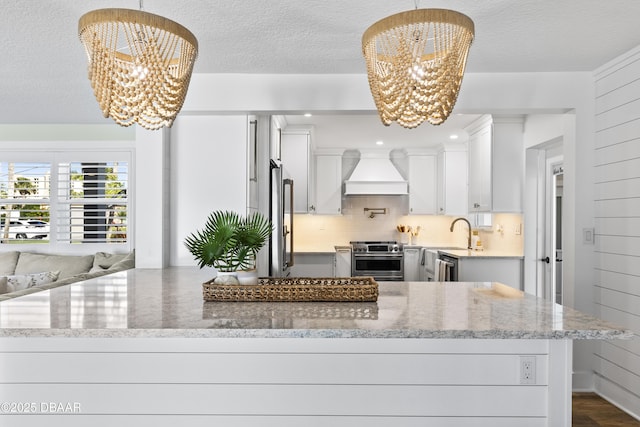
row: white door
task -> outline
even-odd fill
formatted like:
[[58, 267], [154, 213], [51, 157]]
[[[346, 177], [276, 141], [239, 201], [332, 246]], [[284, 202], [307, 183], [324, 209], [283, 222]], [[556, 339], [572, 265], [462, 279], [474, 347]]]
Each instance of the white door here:
[[562, 291], [562, 285], [561, 281], [556, 285], [556, 277], [562, 277], [561, 267], [556, 266], [556, 255], [561, 259], [561, 221], [556, 221], [556, 218], [561, 218], [562, 210], [556, 207], [556, 185], [561, 183], [554, 174], [554, 170], [561, 171], [562, 161], [562, 139], [556, 139], [526, 150], [526, 174], [524, 199], [526, 224], [525, 229], [525, 242], [524, 291], [550, 301], [556, 301], [555, 290]]
[[546, 203], [545, 236], [545, 252], [543, 257], [545, 260], [545, 298], [556, 303], [562, 304], [563, 300], [562, 288], [562, 208], [563, 186], [563, 170], [562, 157], [558, 156], [547, 159], [546, 178]]

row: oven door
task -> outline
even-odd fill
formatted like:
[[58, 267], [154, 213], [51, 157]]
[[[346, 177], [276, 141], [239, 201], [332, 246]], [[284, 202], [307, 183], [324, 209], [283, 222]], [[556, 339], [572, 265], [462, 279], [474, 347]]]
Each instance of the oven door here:
[[384, 281], [404, 281], [404, 268], [403, 254], [374, 254], [368, 253], [364, 254], [360, 253], [353, 253], [352, 258], [352, 276], [372, 276], [375, 280]]

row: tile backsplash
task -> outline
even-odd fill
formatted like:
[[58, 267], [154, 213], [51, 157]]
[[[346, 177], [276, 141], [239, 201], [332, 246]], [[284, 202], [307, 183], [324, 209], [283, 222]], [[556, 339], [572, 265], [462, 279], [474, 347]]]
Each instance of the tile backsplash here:
[[[414, 230], [420, 225], [420, 233], [412, 238], [411, 243], [415, 245], [441, 247], [445, 246], [466, 247], [467, 241], [467, 228], [464, 222], [457, 222], [452, 233], [449, 228], [455, 217], [439, 215], [407, 215], [408, 196], [360, 196], [346, 198], [343, 202], [343, 215], [316, 215], [300, 214], [294, 216], [294, 248], [299, 251], [321, 251], [332, 250], [334, 245], [348, 245], [351, 240], [394, 240], [408, 243], [409, 234], [397, 232], [397, 225], [411, 226]], [[494, 250], [522, 254], [523, 250], [523, 234], [522, 214], [494, 214], [492, 229], [480, 229], [480, 237], [486, 250]], [[386, 208], [386, 214], [378, 214], [372, 218], [363, 208]], [[497, 231], [498, 224], [501, 231]]]

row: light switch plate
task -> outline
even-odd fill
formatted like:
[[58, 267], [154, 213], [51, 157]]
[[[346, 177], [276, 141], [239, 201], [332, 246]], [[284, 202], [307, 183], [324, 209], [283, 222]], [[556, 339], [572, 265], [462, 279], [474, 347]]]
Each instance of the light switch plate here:
[[583, 228], [583, 243], [586, 244], [594, 244], [595, 242], [595, 229], [593, 228]]

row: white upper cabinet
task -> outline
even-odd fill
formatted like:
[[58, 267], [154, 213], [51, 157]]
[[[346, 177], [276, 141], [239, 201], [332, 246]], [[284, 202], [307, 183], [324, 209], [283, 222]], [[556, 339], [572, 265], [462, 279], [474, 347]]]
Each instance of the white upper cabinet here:
[[437, 213], [442, 215], [459, 216], [467, 215], [468, 211], [468, 173], [467, 150], [466, 146], [462, 145], [457, 145], [453, 146], [445, 146], [442, 150], [438, 152], [437, 165]]
[[409, 187], [409, 214], [421, 215], [436, 214], [436, 184], [437, 180], [436, 173], [436, 154], [420, 154], [408, 153], [408, 167], [409, 171], [408, 175]]
[[468, 208], [469, 212], [488, 212], [492, 210], [491, 188], [492, 182], [492, 122], [490, 116], [484, 116], [472, 124], [469, 130], [468, 155]]
[[517, 213], [522, 212], [522, 199], [524, 180], [523, 118], [519, 116], [484, 116], [466, 128], [469, 133], [468, 162], [468, 194], [469, 212], [504, 212]]
[[315, 159], [315, 202], [312, 206], [311, 211], [320, 214], [338, 215], [342, 213], [342, 150], [328, 150], [326, 151], [318, 152], [314, 155]]
[[525, 167], [524, 132], [524, 116], [493, 116], [493, 148], [492, 153], [493, 175], [492, 197], [493, 203], [493, 212], [502, 213], [523, 213], [523, 202]]
[[309, 166], [310, 154], [310, 133], [302, 131], [291, 132], [283, 131], [281, 137], [281, 142], [280, 153], [283, 166], [285, 171], [294, 180], [294, 213], [308, 213], [310, 204], [309, 201], [309, 180], [310, 170]]

